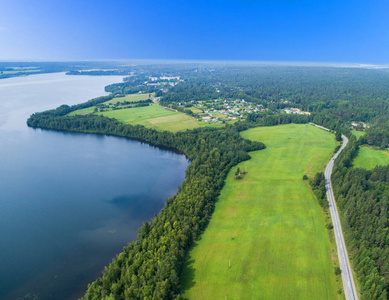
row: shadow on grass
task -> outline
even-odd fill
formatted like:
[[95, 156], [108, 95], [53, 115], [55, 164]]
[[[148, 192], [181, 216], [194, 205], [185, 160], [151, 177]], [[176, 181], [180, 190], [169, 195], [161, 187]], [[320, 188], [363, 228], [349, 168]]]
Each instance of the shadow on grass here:
[[[197, 283], [194, 281], [195, 277], [195, 271], [196, 271], [194, 267], [195, 260], [193, 259], [191, 259], [187, 261], [187, 262], [182, 273], [181, 280], [181, 295], [182, 295], [188, 290], [192, 288]], [[184, 297], [184, 298], [181, 299], [189, 299]]]

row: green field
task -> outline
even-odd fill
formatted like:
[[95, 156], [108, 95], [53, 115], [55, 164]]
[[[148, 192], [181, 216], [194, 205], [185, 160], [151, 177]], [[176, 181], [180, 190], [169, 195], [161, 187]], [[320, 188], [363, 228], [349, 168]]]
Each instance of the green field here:
[[382, 165], [388, 165], [389, 163], [389, 151], [385, 150], [381, 150], [370, 148], [366, 146], [361, 146], [358, 151], [357, 157], [355, 158], [353, 162], [353, 166], [356, 168], [363, 168], [369, 170], [370, 170], [377, 166]]
[[363, 131], [351, 130], [352, 134], [355, 136], [356, 136], [357, 139], [365, 134], [365, 132]]
[[149, 128], [153, 128], [159, 130], [166, 130], [175, 132], [181, 130], [192, 129], [200, 127], [199, 122], [186, 114], [167, 109], [157, 104], [153, 104], [145, 107], [140, 107], [102, 112], [101, 114], [108, 117], [117, 119], [122, 122], [134, 125], [142, 125]]
[[67, 115], [71, 116], [78, 115], [83, 115], [93, 113], [96, 107], [94, 106], [90, 107], [88, 107], [84, 109], [80, 109], [72, 112]]
[[[114, 99], [107, 101], [103, 102], [102, 104], [108, 105], [113, 104], [117, 104], [117, 102], [134, 102], [143, 100], [152, 99], [154, 98], [155, 93], [150, 93], [152, 94], [133, 94], [127, 95], [123, 97], [115, 97]], [[79, 115], [83, 115], [93, 113], [96, 107], [97, 106], [93, 106], [84, 109], [80, 109], [69, 113], [69, 116]]]
[[292, 124], [272, 127], [261, 127], [242, 132], [244, 138], [264, 142], [267, 148], [260, 151], [251, 152], [251, 159], [238, 165], [242, 170], [247, 167], [248, 173], [242, 180], [233, 180], [235, 168], [229, 173], [216, 206], [211, 222], [199, 241], [191, 251], [182, 277], [183, 295], [190, 299], [335, 299], [344, 297], [336, 293], [334, 269], [331, 259], [330, 245], [321, 210], [306, 181], [302, 180], [304, 173], [311, 177], [318, 171], [322, 171], [337, 144], [333, 135], [310, 125], [298, 125]]
[[127, 101], [129, 102], [133, 102], [150, 99], [152, 100], [154, 98], [155, 94], [155, 93], [147, 93], [143, 94], [130, 94], [123, 97], [116, 97], [113, 99], [102, 103], [107, 105], [110, 104], [115, 104], [118, 102], [123, 102]]
[[193, 113], [198, 114], [202, 114], [202, 110], [199, 109], [195, 107], [191, 107], [187, 109], [191, 110]]
[[[200, 127], [221, 127], [225, 125], [219, 123], [199, 121], [196, 119], [186, 114], [170, 109], [161, 106], [155, 103], [148, 106], [118, 109], [113, 109], [113, 105], [119, 102], [132, 102], [154, 98], [154, 93], [149, 94], [135, 94], [127, 95], [124, 97], [117, 97], [101, 104], [110, 105], [105, 111], [95, 113], [119, 120], [121, 122], [134, 125], [141, 125], [158, 130], [165, 130], [174, 132], [197, 128]], [[92, 106], [84, 109], [80, 109], [69, 113], [69, 116], [90, 114], [95, 112], [96, 106]]]

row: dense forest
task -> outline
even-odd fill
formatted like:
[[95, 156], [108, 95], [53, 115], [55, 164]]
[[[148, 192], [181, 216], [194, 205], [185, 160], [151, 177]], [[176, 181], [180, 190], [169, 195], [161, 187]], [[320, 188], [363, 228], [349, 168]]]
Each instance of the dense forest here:
[[[349, 136], [349, 144], [336, 161], [332, 179], [335, 194], [341, 215], [346, 241], [354, 270], [357, 276], [362, 299], [388, 299], [389, 267], [389, 167], [378, 167], [370, 171], [352, 168], [352, 163], [359, 145], [368, 144], [384, 148], [388, 147], [389, 131], [389, 72], [382, 70], [373, 70], [358, 68], [348, 68], [218, 65], [183, 64], [169, 65], [131, 66], [127, 71], [132, 74], [122, 83], [107, 86], [110, 96], [93, 99], [86, 103], [69, 107], [64, 105], [54, 110], [33, 114], [28, 121], [30, 127], [76, 132], [105, 134], [138, 139], [156, 145], [172, 148], [186, 154], [191, 161], [185, 179], [176, 195], [166, 201], [164, 209], [150, 222], [146, 222], [139, 230], [138, 239], [125, 247], [123, 253], [117, 256], [99, 279], [89, 286], [85, 299], [119, 299], [123, 298], [152, 299], [170, 299], [179, 298], [179, 279], [187, 251], [206, 228], [228, 171], [238, 162], [249, 159], [248, 151], [263, 149], [265, 145], [242, 139], [238, 132], [256, 126], [273, 126], [281, 124], [314, 122]], [[161, 132], [138, 126], [125, 125], [115, 120], [93, 114], [84, 116], [66, 116], [69, 112], [101, 103], [118, 95], [140, 92], [156, 92], [162, 106], [205, 99], [237, 98], [264, 105], [269, 111], [249, 114], [246, 120], [218, 129], [197, 129], [180, 133]], [[182, 76], [180, 83], [162, 89], [144, 84], [148, 76]], [[327, 206], [322, 173], [318, 174], [310, 180], [312, 188], [322, 206]], [[364, 136], [357, 141], [350, 131], [350, 121], [368, 123]], [[286, 107], [294, 107], [309, 111], [311, 115], [282, 114], [280, 110]]]
[[378, 117], [375, 120], [374, 126], [370, 127], [371, 128], [366, 129], [366, 133], [365, 135], [361, 137], [360, 143], [363, 144], [374, 145], [379, 147], [383, 149], [388, 147], [389, 141], [389, 119], [387, 115], [386, 116]]
[[376, 117], [380, 115], [384, 116], [389, 106], [388, 101], [389, 73], [384, 71], [361, 69], [314, 67], [287, 67], [283, 66], [273, 67], [245, 67], [236, 66], [227, 68], [214, 68], [210, 70], [193, 72], [190, 79], [181, 84], [174, 87], [162, 100], [168, 102], [220, 97], [229, 98], [238, 98], [265, 105], [272, 110], [291, 105], [312, 112], [326, 112], [341, 117], [345, 121], [349, 120], [370, 122]]

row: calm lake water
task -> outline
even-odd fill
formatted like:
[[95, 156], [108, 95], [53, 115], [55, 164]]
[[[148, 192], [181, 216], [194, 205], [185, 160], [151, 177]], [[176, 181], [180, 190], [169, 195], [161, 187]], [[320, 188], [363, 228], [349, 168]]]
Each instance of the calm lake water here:
[[0, 80], [0, 299], [14, 299], [28, 294], [32, 297], [39, 295], [39, 299], [76, 299], [84, 293], [88, 283], [101, 275], [101, 271], [126, 244], [136, 238], [137, 230], [144, 221], [148, 221], [163, 207], [165, 199], [176, 193], [177, 187], [183, 180], [188, 162], [184, 156], [134, 141], [112, 137], [64, 133], [31, 129], [26, 126], [26, 120], [31, 113], [57, 107], [62, 104], [76, 104], [104, 94], [104, 85], [122, 81], [121, 77], [67, 76], [61, 72]]

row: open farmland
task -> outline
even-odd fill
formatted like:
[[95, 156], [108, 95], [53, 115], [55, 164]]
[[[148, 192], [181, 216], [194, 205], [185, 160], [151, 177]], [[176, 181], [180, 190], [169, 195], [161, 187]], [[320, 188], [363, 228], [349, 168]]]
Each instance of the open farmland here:
[[351, 132], [355, 137], [356, 135], [357, 139], [365, 134], [365, 132], [363, 131], [352, 130]]
[[311, 177], [317, 172], [323, 170], [336, 145], [334, 135], [312, 126], [292, 124], [272, 127], [261, 127], [242, 132], [244, 138], [264, 142], [267, 149], [250, 153], [251, 159], [238, 165], [241, 170], [249, 171], [242, 180], [234, 180], [235, 167], [229, 172], [208, 228], [191, 251], [182, 279], [184, 297], [195, 299], [343, 299], [336, 291], [334, 268], [331, 258], [330, 245], [320, 206], [311, 191], [307, 182], [302, 180], [304, 173]]
[[200, 126], [196, 120], [188, 115], [165, 108], [156, 104], [149, 105], [151, 106], [140, 107], [102, 112], [101, 114], [108, 117], [117, 119], [121, 122], [133, 125], [142, 125], [146, 127], [161, 130], [166, 130], [175, 132], [177, 131], [196, 128]]
[[384, 165], [388, 165], [389, 163], [389, 151], [387, 150], [381, 150], [375, 149], [365, 146], [360, 146], [358, 152], [357, 156], [354, 160], [352, 165], [356, 168], [363, 168], [369, 170], [370, 170], [377, 166]]
[[151, 99], [151, 101], [154, 97], [155, 93], [144, 93], [140, 94], [132, 94], [126, 95], [123, 97], [116, 97], [113, 99], [102, 103], [107, 105], [110, 104], [115, 104], [118, 102], [122, 103], [127, 101], [128, 102], [135, 102], [143, 100]]
[[94, 113], [117, 119], [121, 122], [133, 125], [141, 125], [158, 130], [165, 130], [174, 132], [197, 128], [200, 127], [221, 127], [225, 125], [214, 122], [206, 122], [201, 119], [196, 119], [184, 113], [176, 111], [176, 110], [163, 107], [156, 103], [150, 103], [149, 105], [137, 107], [137, 102], [155, 98], [153, 93], [149, 94], [135, 94], [127, 95], [124, 97], [116, 97], [99, 105], [77, 110], [69, 113], [69, 116], [90, 114]]

